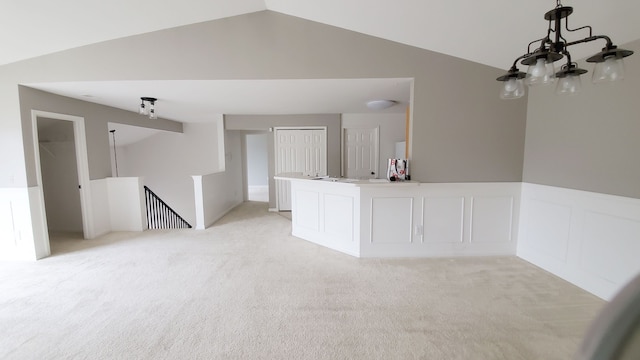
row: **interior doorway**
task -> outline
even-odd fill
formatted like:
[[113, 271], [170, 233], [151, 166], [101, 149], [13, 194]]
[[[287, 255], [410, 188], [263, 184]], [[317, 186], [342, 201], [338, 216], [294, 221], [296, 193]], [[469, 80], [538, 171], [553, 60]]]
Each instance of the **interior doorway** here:
[[93, 231], [91, 217], [89, 175], [86, 142], [84, 124], [84, 118], [75, 116], [32, 110], [32, 123], [39, 201], [34, 202], [34, 206], [39, 207], [36, 211], [43, 215], [40, 221], [34, 223], [34, 233], [39, 234], [43, 237], [42, 241], [36, 241], [36, 251], [38, 259], [51, 254], [50, 234], [56, 236], [61, 233], [67, 233], [65, 239], [80, 239], [93, 237]]
[[245, 136], [246, 171], [247, 199], [250, 201], [265, 202], [269, 202], [269, 186], [268, 163], [268, 133], [264, 132], [263, 133], [247, 134]]
[[81, 206], [80, 201], [77, 161], [73, 126], [73, 122], [46, 118], [37, 118], [38, 144], [40, 151], [40, 164], [47, 224], [50, 241], [54, 238], [81, 238], [83, 230]]

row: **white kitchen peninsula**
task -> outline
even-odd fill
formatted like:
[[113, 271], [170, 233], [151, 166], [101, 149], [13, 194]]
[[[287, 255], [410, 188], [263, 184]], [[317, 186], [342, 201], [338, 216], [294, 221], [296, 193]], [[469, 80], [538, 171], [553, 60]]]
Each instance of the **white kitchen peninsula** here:
[[412, 182], [388, 182], [384, 180], [362, 181], [339, 178], [315, 178], [298, 174], [278, 174], [275, 179], [291, 181], [292, 235], [338, 251], [358, 257], [414, 257], [492, 255], [515, 255], [516, 247], [520, 183], [451, 183], [439, 184]]

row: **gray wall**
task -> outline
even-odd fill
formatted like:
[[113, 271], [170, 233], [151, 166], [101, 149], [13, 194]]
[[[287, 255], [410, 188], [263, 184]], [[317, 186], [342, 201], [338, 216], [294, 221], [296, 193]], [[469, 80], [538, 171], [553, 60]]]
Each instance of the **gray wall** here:
[[[337, 114], [320, 114], [316, 115], [225, 115], [225, 129], [229, 130], [252, 131], [267, 131], [274, 127], [299, 126], [327, 126], [327, 167], [328, 175], [333, 176], [340, 176], [340, 171], [341, 161], [340, 157], [341, 151], [340, 139], [341, 125], [341, 117]], [[275, 175], [275, 146], [273, 132], [270, 132], [268, 138], [268, 170], [269, 184], [269, 205], [272, 209], [276, 207], [275, 187], [275, 182], [273, 178]]]
[[[622, 82], [596, 85], [590, 83], [593, 65], [579, 62], [579, 66], [590, 71], [582, 78], [583, 92], [573, 96], [556, 96], [553, 88], [534, 88], [529, 93], [529, 99], [526, 134], [526, 146], [524, 168], [524, 181], [534, 183], [640, 198], [640, 163], [638, 159], [640, 152], [640, 102], [637, 97], [640, 92], [640, 40], [620, 47], [634, 50], [636, 54], [626, 59], [626, 77]], [[598, 47], [594, 45], [594, 52], [598, 51]]]
[[90, 179], [101, 179], [112, 175], [109, 142], [108, 122], [121, 123], [177, 132], [182, 132], [182, 123], [161, 119], [151, 120], [136, 113], [56, 95], [25, 87], [20, 85], [19, 90], [22, 113], [22, 120], [24, 143], [24, 150], [27, 157], [33, 160], [27, 162], [28, 185], [32, 186], [36, 184], [34, 152], [33, 145], [31, 113], [32, 109], [70, 115], [81, 116], [85, 118], [85, 127]]
[[[0, 153], [17, 153], [18, 158], [3, 159], [2, 166], [6, 170], [0, 178], [0, 187], [34, 184], [32, 144], [30, 138], [27, 110], [40, 104], [34, 102], [22, 108], [23, 144], [9, 137], [20, 134], [15, 84], [35, 82], [101, 80], [206, 79], [283, 79], [408, 77], [415, 78], [412, 97], [412, 172], [415, 179], [428, 182], [501, 181], [521, 181], [527, 99], [508, 102], [500, 101], [497, 96], [500, 84], [494, 80], [502, 70], [369, 36], [269, 11], [264, 11], [85, 46], [0, 67], [0, 134], [7, 134], [7, 142], [0, 142]], [[100, 164], [98, 169], [92, 164], [91, 177], [106, 177], [109, 158], [106, 137], [88, 155]], [[150, 61], [149, 54], [158, 54], [157, 44], [162, 44], [162, 51]], [[24, 151], [26, 170], [20, 157]], [[83, 115], [84, 111], [74, 111], [77, 115]]]
[[248, 186], [267, 186], [269, 177], [268, 174], [268, 133], [263, 133], [261, 134], [246, 134], [247, 179]]
[[[218, 172], [226, 165], [219, 163], [218, 145], [219, 131], [217, 122], [205, 123], [184, 124], [183, 133], [165, 132], [163, 131], [142, 140], [123, 147], [119, 155], [119, 176], [126, 176], [143, 177], [146, 185], [192, 225], [195, 225], [195, 200], [193, 175], [204, 175]], [[228, 153], [233, 160], [241, 158], [239, 154]], [[231, 159], [227, 159], [226, 166], [234, 164]], [[222, 116], [218, 115], [218, 122], [222, 122]]]

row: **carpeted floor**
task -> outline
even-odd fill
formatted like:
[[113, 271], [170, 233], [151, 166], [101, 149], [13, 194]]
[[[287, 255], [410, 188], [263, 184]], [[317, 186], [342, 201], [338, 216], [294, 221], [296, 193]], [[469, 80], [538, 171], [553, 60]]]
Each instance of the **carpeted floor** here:
[[34, 263], [0, 262], [0, 359], [476, 359], [570, 359], [589, 323], [605, 302], [515, 257], [387, 260], [353, 258], [290, 236], [290, 220], [267, 211], [267, 203], [247, 202], [205, 231], [187, 230], [147, 231], [143, 233], [116, 233], [93, 240], [80, 240], [71, 236], [52, 240], [53, 256]]

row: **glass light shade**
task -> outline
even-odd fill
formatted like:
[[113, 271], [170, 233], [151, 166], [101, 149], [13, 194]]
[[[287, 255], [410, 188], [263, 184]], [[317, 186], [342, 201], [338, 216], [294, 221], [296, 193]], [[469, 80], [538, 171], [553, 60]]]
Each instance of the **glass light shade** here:
[[527, 71], [527, 75], [525, 79], [525, 84], [530, 86], [543, 85], [547, 85], [553, 83], [555, 80], [555, 70], [553, 62], [547, 62], [545, 58], [537, 58], [536, 63], [529, 66]]
[[500, 93], [500, 99], [516, 99], [521, 97], [525, 95], [525, 90], [524, 83], [522, 79], [518, 79], [514, 77], [515, 78], [510, 78], [506, 81], [504, 81], [504, 85]]
[[568, 75], [559, 79], [556, 89], [556, 94], [574, 94], [580, 91], [582, 87], [580, 75]]
[[139, 110], [139, 114], [142, 115], [148, 115], [147, 110], [145, 106], [144, 102], [140, 104]]
[[595, 63], [595, 65], [592, 77], [592, 82], [595, 83], [609, 82], [622, 80], [624, 77], [624, 63], [622, 58], [616, 58], [615, 56], [611, 56], [606, 58], [604, 62]]
[[150, 104], [149, 113], [149, 118], [152, 119], [157, 119], [157, 116], [155, 112], [155, 107], [153, 103]]

